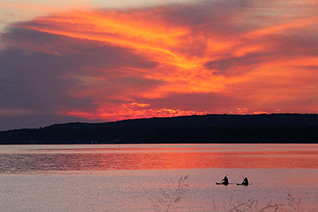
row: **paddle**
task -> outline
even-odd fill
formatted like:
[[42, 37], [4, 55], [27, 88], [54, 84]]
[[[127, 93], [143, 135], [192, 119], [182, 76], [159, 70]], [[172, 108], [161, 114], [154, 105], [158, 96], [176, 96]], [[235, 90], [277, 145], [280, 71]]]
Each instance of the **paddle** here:
[[[243, 185], [243, 183], [235, 183], [238, 185]], [[243, 181], [244, 183], [244, 176], [242, 175], [241, 174]]]
[[229, 183], [225, 184], [221, 182], [225, 179], [224, 178], [228, 176], [227, 174], [218, 184], [218, 182], [215, 184], [220, 185], [227, 185]]

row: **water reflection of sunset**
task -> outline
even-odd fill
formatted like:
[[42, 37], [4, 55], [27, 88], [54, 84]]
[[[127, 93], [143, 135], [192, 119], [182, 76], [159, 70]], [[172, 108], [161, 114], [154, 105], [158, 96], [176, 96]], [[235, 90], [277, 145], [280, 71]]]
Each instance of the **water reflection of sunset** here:
[[53, 148], [49, 148], [45, 146], [38, 148], [11, 152], [8, 150], [0, 152], [0, 162], [4, 165], [0, 168], [0, 172], [5, 173], [31, 172], [36, 171], [40, 172], [51, 171], [97, 171], [120, 170], [159, 170], [182, 169], [212, 169], [216, 168], [237, 169], [253, 169], [257, 168], [272, 169], [295, 169], [299, 168], [318, 169], [318, 146], [314, 145], [248, 145], [181, 145], [165, 145], [99, 145], [90, 147], [89, 145], [80, 146], [69, 146], [65, 147], [57, 146]]

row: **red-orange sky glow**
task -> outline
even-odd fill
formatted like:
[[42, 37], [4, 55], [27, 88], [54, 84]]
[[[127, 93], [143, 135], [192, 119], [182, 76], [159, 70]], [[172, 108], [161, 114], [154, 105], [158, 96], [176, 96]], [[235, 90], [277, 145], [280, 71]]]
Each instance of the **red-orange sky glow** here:
[[243, 1], [226, 1], [198, 1], [194, 3], [172, 4], [139, 8], [111, 9], [86, 9], [63, 11], [21, 22], [10, 24], [2, 34], [0, 59], [1, 69], [1, 91], [0, 115], [7, 121], [19, 117], [36, 120], [44, 124], [76, 120], [85, 121], [112, 121], [130, 118], [167, 117], [186, 115], [223, 113], [244, 114], [275, 113], [318, 113], [318, 1], [309, 0]]

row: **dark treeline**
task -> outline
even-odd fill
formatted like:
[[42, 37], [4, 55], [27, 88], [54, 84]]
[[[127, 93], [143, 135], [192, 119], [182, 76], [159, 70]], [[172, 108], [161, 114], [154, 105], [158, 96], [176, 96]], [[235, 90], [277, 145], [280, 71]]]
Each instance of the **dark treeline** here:
[[115, 122], [101, 123], [96, 124], [88, 123], [77, 123], [57, 124], [37, 129], [21, 129], [5, 131], [0, 132], [0, 144], [79, 144], [102, 143], [203, 143], [318, 143], [318, 114], [274, 114], [264, 115], [218, 115], [188, 116], [169, 118], [158, 118], [127, 120]]

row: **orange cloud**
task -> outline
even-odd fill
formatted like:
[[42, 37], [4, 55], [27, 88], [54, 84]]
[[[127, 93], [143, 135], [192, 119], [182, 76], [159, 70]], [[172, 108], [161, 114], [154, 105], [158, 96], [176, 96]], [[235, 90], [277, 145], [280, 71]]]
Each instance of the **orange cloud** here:
[[65, 115], [75, 116], [93, 120], [99, 119], [100, 120], [110, 120], [114, 121], [116, 120], [120, 120], [124, 118], [139, 118], [162, 117], [172, 117], [179, 116], [198, 115], [202, 115], [207, 114], [203, 112], [199, 113], [195, 111], [186, 111], [178, 109], [158, 108], [160, 109], [149, 108], [152, 106], [149, 104], [140, 103], [132, 102], [134, 103], [123, 104], [114, 112], [107, 111], [108, 105], [99, 109], [98, 113], [94, 112], [93, 113], [77, 111], [70, 111]]
[[[94, 119], [114, 120], [126, 118], [137, 118], [157, 116], [173, 116], [212, 113], [227, 113], [231, 111], [241, 114], [275, 112], [277, 107], [282, 112], [317, 112], [317, 86], [318, 55], [317, 46], [318, 20], [316, 12], [318, 3], [309, 0], [299, 1], [278, 0], [274, 2], [238, 2], [226, 1], [222, 2], [206, 1], [189, 4], [178, 4], [137, 9], [109, 10], [72, 10], [13, 24], [8, 32], [4, 34], [2, 39], [6, 45], [6, 51], [11, 53], [10, 58], [24, 58], [24, 62], [29, 65], [28, 61], [38, 61], [37, 67], [32, 67], [40, 77], [46, 66], [50, 68], [50, 75], [66, 88], [58, 90], [64, 95], [56, 96], [67, 103], [54, 107], [66, 115]], [[11, 49], [17, 49], [24, 52], [19, 54]], [[48, 84], [46, 89], [55, 94]], [[281, 12], [282, 7], [290, 12]], [[46, 61], [47, 65], [41, 65], [42, 61]]]
[[[163, 86], [155, 91], [144, 93], [144, 97], [151, 98], [161, 97], [172, 92], [182, 93], [195, 92], [218, 92], [224, 88], [223, 76], [214, 76], [212, 72], [202, 67], [202, 64], [211, 58], [199, 57], [188, 53], [183, 53], [183, 45], [195, 45], [197, 40], [193, 39], [192, 43], [188, 43], [190, 40], [184, 37], [191, 37], [189, 30], [183, 27], [174, 26], [164, 21], [157, 20], [156, 10], [152, 11], [137, 11], [134, 13], [130, 13], [111, 11], [96, 11], [86, 12], [80, 11], [68, 14], [62, 14], [58, 16], [43, 17], [36, 19], [34, 26], [26, 26], [16, 25], [16, 26], [56, 35], [104, 43], [108, 45], [114, 45], [119, 47], [131, 49], [136, 54], [141, 55], [159, 64], [157, 69], [150, 70], [134, 70], [143, 74], [145, 78], [153, 80], [158, 80], [167, 82], [167, 86]], [[61, 49], [60, 54], [72, 52], [72, 50]], [[48, 51], [47, 47], [42, 51]]]

